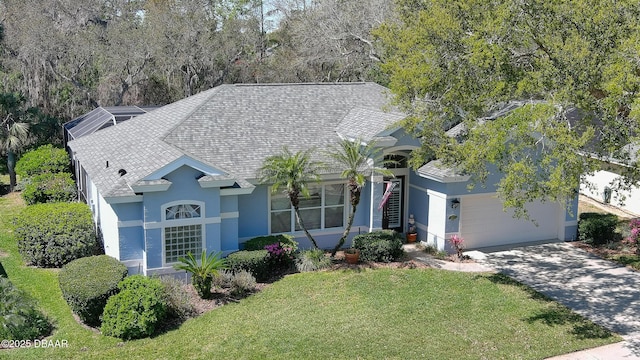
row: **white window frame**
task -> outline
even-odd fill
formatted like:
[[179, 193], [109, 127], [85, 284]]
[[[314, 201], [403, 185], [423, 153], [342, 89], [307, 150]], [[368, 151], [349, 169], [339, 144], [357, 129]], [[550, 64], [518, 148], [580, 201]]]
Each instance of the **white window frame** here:
[[[175, 262], [167, 263], [166, 258], [166, 237], [165, 239], [166, 228], [183, 226], [200, 225], [202, 238], [201, 249], [206, 250], [206, 221], [205, 202], [194, 200], [180, 200], [178, 201], [174, 201], [161, 205], [161, 210], [162, 214], [160, 227], [162, 240], [162, 266], [167, 267], [177, 263]], [[177, 205], [198, 205], [200, 208], [200, 216], [194, 218], [172, 219], [166, 219], [166, 213], [167, 209]], [[192, 254], [198, 258], [199, 258], [200, 254]]]
[[[344, 229], [346, 224], [349, 208], [349, 197], [347, 184], [342, 181], [331, 181], [315, 184], [308, 184], [311, 186], [321, 186], [321, 202], [320, 206], [300, 208], [300, 211], [316, 209], [321, 209], [320, 220], [321, 223], [320, 228], [308, 230], [311, 232], [319, 232], [327, 230]], [[342, 203], [343, 213], [342, 226], [329, 228], [325, 227], [325, 208], [339, 208], [339, 205], [326, 205], [326, 187], [331, 185], [343, 185], [343, 205]], [[273, 195], [272, 188], [269, 186], [269, 194], [267, 203], [268, 217], [268, 222], [269, 234], [303, 233], [303, 230], [296, 230], [297, 222], [295, 212], [291, 204], [288, 210], [290, 212], [290, 222], [289, 231], [273, 233], [272, 231], [272, 212], [286, 212], [287, 210], [271, 210], [271, 203]]]

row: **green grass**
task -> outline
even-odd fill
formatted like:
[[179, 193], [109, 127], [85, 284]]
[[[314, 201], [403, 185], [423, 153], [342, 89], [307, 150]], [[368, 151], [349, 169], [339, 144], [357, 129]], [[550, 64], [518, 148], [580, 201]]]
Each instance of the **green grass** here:
[[21, 206], [4, 196], [0, 201], [0, 249], [9, 254], [2, 261], [12, 281], [35, 297], [44, 311], [55, 321], [56, 328], [51, 340], [68, 340], [69, 348], [0, 350], [0, 358], [25, 359], [55, 358], [136, 359], [222, 358], [226, 359], [267, 358], [298, 359], [339, 358], [380, 358], [399, 359], [420, 358], [443, 359], [538, 359], [619, 341], [620, 338], [572, 313], [566, 308], [501, 275], [460, 273], [431, 269], [404, 269], [352, 270], [295, 274], [274, 283], [256, 295], [214, 310], [198, 318], [187, 321], [178, 328], [152, 338], [126, 342], [103, 336], [78, 324], [62, 298], [57, 282], [57, 271], [23, 266], [5, 220]]

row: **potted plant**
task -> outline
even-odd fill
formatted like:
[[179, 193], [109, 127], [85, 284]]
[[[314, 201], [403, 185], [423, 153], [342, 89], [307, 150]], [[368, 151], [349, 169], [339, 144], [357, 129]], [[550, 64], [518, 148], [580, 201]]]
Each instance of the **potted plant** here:
[[408, 230], [406, 236], [407, 241], [408, 243], [412, 243], [416, 241], [417, 239], [417, 229], [415, 223], [415, 219], [413, 214], [410, 214], [408, 222], [409, 226], [408, 225]]
[[359, 249], [354, 248], [350, 248], [345, 250], [344, 249], [345, 261], [350, 264], [354, 264], [358, 263], [359, 259], [360, 252]]

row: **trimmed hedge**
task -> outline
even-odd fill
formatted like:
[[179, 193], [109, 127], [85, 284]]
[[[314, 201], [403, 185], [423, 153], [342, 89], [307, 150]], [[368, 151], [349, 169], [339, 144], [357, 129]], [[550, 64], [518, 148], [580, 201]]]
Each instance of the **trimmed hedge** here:
[[28, 206], [19, 213], [14, 220], [14, 230], [19, 250], [25, 261], [40, 267], [60, 267], [75, 259], [93, 255], [99, 250], [90, 209], [86, 204], [78, 203], [49, 203]]
[[253, 238], [249, 240], [244, 243], [244, 250], [251, 251], [257, 250], [261, 250], [265, 249], [265, 246], [270, 245], [275, 243], [279, 243], [283, 246], [290, 247], [295, 252], [298, 248], [298, 242], [294, 240], [293, 236], [286, 234], [275, 235], [261, 236]]
[[0, 309], [0, 339], [15, 340], [33, 340], [49, 334], [53, 328], [51, 324], [44, 314], [37, 309], [34, 300], [24, 292], [13, 285], [8, 279], [0, 277]]
[[15, 170], [18, 175], [22, 177], [29, 177], [41, 174], [51, 173], [70, 172], [70, 161], [69, 156], [64, 149], [55, 148], [50, 144], [41, 146], [34, 150], [25, 153], [16, 163]]
[[71, 202], [77, 199], [77, 192], [75, 183], [70, 173], [62, 172], [64, 173], [51, 173], [35, 175], [25, 182], [24, 188], [21, 194], [26, 203], [30, 205], [41, 203], [58, 202]]
[[261, 282], [269, 279], [271, 275], [268, 258], [268, 252], [265, 250], [255, 250], [251, 251], [243, 250], [228, 255], [227, 260], [227, 268], [234, 273], [238, 273], [241, 271], [247, 271], [253, 275], [256, 279], [256, 280]]
[[360, 250], [360, 260], [365, 262], [369, 261], [378, 262], [390, 262], [398, 260], [403, 256], [402, 243], [402, 238], [400, 234], [390, 230], [381, 230], [363, 234], [356, 235], [353, 239], [353, 247]]
[[112, 336], [127, 340], [147, 337], [154, 334], [159, 324], [163, 321], [167, 313], [167, 306], [165, 302], [164, 286], [158, 278], [149, 278], [142, 275], [133, 275], [122, 281], [118, 286], [120, 292], [109, 299], [104, 309], [101, 329], [102, 335]]
[[578, 229], [578, 239], [587, 243], [596, 246], [604, 245], [617, 239], [618, 236], [615, 231], [619, 221], [616, 215], [612, 214], [588, 213], [582, 213], [579, 218]]
[[101, 255], [77, 259], [65, 265], [59, 273], [59, 285], [63, 295], [73, 312], [77, 314], [84, 323], [91, 326], [99, 326], [101, 316], [108, 299], [118, 292], [118, 285], [127, 275], [127, 267], [119, 261], [107, 255]]

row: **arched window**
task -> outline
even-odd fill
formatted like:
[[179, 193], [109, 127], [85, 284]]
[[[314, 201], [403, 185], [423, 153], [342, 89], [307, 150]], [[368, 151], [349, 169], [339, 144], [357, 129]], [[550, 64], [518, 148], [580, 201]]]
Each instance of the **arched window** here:
[[180, 257], [184, 257], [190, 252], [198, 258], [202, 251], [204, 239], [203, 228], [204, 212], [203, 203], [195, 202], [187, 203], [170, 203], [163, 206], [164, 225], [163, 229], [164, 253], [165, 264], [170, 264], [178, 262]]

